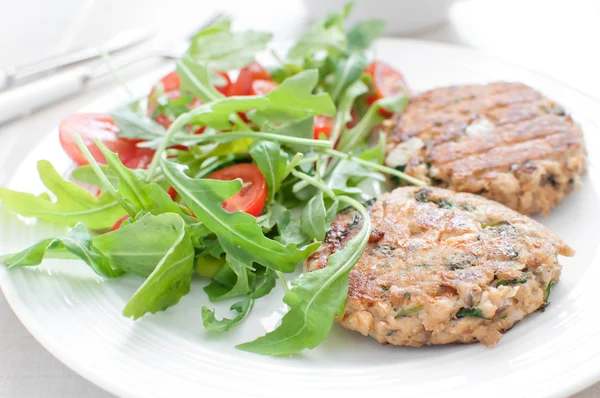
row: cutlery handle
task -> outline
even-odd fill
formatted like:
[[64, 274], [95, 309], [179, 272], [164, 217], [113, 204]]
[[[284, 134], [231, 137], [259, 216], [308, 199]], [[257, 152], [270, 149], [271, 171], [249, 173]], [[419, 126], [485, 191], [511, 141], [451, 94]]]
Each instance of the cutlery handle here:
[[54, 75], [32, 83], [16, 87], [10, 90], [6, 91], [0, 93], [0, 125], [15, 118], [24, 116], [35, 110], [51, 104], [79, 91], [84, 87], [89, 75], [89, 68], [77, 68], [72, 70]]

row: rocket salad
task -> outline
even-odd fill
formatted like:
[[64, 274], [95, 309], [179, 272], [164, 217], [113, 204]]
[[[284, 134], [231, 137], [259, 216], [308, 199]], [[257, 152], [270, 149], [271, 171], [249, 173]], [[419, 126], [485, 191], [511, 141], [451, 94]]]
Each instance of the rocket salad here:
[[[282, 283], [289, 310], [277, 329], [237, 348], [267, 355], [289, 354], [318, 346], [328, 335], [336, 315], [343, 312], [348, 290], [348, 274], [364, 250], [372, 230], [364, 203], [369, 198], [358, 185], [365, 180], [385, 182], [387, 174], [414, 184], [423, 184], [398, 170], [383, 166], [385, 138], [382, 134], [375, 145], [368, 145], [385, 117], [406, 107], [409, 90], [401, 73], [379, 61], [368, 62], [366, 51], [383, 30], [382, 21], [364, 21], [346, 31], [345, 20], [351, 6], [314, 24], [285, 55], [275, 54], [279, 65], [268, 69], [256, 61], [256, 54], [265, 50], [272, 35], [259, 32], [232, 33], [229, 20], [219, 21], [197, 34], [173, 71], [158, 82], [147, 96], [135, 99], [107, 114], [80, 114], [67, 117], [59, 127], [59, 139], [66, 153], [78, 164], [70, 179], [63, 178], [47, 160], [38, 162], [39, 177], [52, 194], [35, 195], [0, 188], [1, 204], [23, 216], [71, 227], [67, 236], [45, 239], [19, 253], [0, 256], [0, 262], [10, 267], [39, 265], [44, 258], [79, 258], [101, 277], [116, 278], [128, 272], [145, 278], [122, 312], [124, 316], [136, 319], [175, 306], [190, 290], [192, 277], [211, 278], [204, 290], [212, 302], [236, 297], [229, 319], [205, 306], [200, 315], [206, 329], [222, 333], [239, 324], [251, 311], [254, 301], [267, 296], [277, 283]], [[293, 279], [290, 289], [283, 278], [319, 247], [335, 214], [351, 206], [365, 219], [361, 230], [344, 248], [330, 257], [328, 267]]]

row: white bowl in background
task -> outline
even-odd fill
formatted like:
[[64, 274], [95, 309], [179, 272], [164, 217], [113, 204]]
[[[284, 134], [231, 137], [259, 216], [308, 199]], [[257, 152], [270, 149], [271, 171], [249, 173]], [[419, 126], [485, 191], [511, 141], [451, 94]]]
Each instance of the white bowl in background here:
[[[386, 23], [385, 35], [396, 35], [416, 31], [430, 27], [443, 21], [447, 16], [450, 8], [455, 0], [357, 0], [348, 19], [350, 25], [358, 21], [368, 19], [383, 19]], [[340, 10], [349, 0], [303, 0], [308, 12], [310, 19], [314, 21], [323, 17], [329, 12]]]

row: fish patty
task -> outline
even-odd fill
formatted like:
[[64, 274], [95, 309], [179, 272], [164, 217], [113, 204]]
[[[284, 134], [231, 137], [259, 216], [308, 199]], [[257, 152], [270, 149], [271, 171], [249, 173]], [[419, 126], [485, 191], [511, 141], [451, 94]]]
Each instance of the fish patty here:
[[[494, 346], [508, 329], [527, 315], [545, 306], [552, 286], [557, 283], [561, 272], [558, 255], [573, 256], [573, 250], [551, 231], [537, 222], [498, 203], [473, 194], [455, 192], [440, 188], [401, 187], [381, 196], [369, 209], [373, 229], [366, 249], [350, 273], [348, 298], [345, 311], [337, 320], [344, 327], [372, 337], [383, 344], [414, 346], [455, 343], [470, 343], [478, 341], [488, 346]], [[337, 215], [320, 249], [305, 261], [305, 271], [313, 271], [327, 266], [328, 256], [342, 248], [362, 227], [362, 219], [354, 210], [347, 210]]]
[[587, 155], [581, 128], [560, 106], [530, 87], [519, 83], [498, 82], [485, 85], [467, 85], [435, 89], [416, 96], [402, 113], [396, 115], [385, 124], [388, 136], [386, 164], [433, 185], [461, 192], [475, 193], [504, 204], [524, 214], [547, 213], [569, 193], [581, 185], [581, 176], [585, 173]]

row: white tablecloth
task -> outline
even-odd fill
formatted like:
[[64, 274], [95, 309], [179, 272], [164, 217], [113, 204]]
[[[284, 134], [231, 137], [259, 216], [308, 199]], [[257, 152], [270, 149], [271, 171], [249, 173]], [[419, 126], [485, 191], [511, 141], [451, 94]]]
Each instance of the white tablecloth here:
[[[308, 18], [301, 1], [200, 1], [182, 0], [166, 2], [155, 0], [63, 0], [56, 2], [37, 0], [3, 2], [0, 17], [0, 68], [31, 61], [55, 52], [101, 42], [119, 30], [136, 26], [155, 26], [159, 37], [177, 37], [195, 24], [203, 11], [209, 13], [218, 6], [231, 12], [239, 28], [269, 29], [280, 39], [295, 38], [303, 29]], [[410, 36], [412, 37], [471, 46], [556, 78], [600, 98], [600, 61], [597, 50], [600, 37], [600, 2], [596, 0], [467, 0], [455, 4], [447, 23]], [[32, 338], [0, 294], [0, 397], [111, 397], [108, 393], [93, 385], [59, 362]], [[114, 87], [110, 78], [93, 84], [87, 93], [59, 103], [32, 116], [0, 128], [0, 157], [16, 165], [22, 154], [10, 152], [11, 144], [25, 135], [33, 141], [58, 123], [62, 117], [75, 111], [82, 105]], [[153, 67], [147, 62], [123, 72], [124, 78], [131, 78]], [[600, 383], [580, 393], [576, 397], [600, 397]], [[0, 169], [0, 185], [12, 172], [12, 166]], [[198, 12], [181, 12], [193, 6]]]

